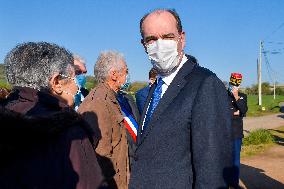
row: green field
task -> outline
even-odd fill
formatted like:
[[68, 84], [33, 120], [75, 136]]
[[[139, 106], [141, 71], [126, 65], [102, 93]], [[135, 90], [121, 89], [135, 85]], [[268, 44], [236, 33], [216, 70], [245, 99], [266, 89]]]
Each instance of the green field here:
[[[284, 126], [275, 129], [263, 130], [265, 129], [253, 131], [247, 136], [243, 139], [243, 143], [241, 153], [241, 158], [243, 158], [260, 154], [266, 151], [271, 147], [278, 145], [283, 145], [284, 139]], [[269, 134], [270, 136], [266, 135]]]
[[[248, 109], [247, 116], [260, 116], [275, 113], [279, 113], [279, 104], [280, 102], [284, 102], [284, 96], [282, 96], [276, 95], [276, 99], [274, 101], [273, 96], [274, 95], [263, 95], [262, 98], [262, 107], [261, 107], [259, 106], [258, 105], [258, 96], [256, 95], [248, 95]], [[263, 106], [265, 109], [266, 110], [261, 110]]]

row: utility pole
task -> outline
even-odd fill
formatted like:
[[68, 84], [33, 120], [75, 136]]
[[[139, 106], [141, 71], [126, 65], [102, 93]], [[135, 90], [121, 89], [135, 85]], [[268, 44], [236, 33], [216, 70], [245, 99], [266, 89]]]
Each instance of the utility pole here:
[[275, 93], [276, 89], [276, 85], [275, 78], [274, 79], [274, 90], [273, 88], [274, 92], [274, 101], [276, 97]]
[[258, 65], [258, 105], [261, 106], [262, 104], [262, 98], [261, 91], [262, 93], [261, 84], [261, 69], [262, 53], [262, 43], [264, 42], [260, 41], [260, 47], [259, 52], [260, 50], [259, 54]]

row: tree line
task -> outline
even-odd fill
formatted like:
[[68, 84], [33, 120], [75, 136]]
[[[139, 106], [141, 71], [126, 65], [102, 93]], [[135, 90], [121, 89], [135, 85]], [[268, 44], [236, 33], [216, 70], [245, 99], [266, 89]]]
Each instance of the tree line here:
[[[274, 94], [273, 85], [272, 85], [268, 82], [263, 82], [261, 86], [263, 96], [264, 95], [272, 95]], [[257, 95], [258, 93], [258, 86], [259, 85], [255, 84], [250, 87], [245, 88], [244, 91], [246, 94], [251, 95]], [[284, 86], [276, 86], [275, 90], [275, 94], [278, 95], [284, 95]]]

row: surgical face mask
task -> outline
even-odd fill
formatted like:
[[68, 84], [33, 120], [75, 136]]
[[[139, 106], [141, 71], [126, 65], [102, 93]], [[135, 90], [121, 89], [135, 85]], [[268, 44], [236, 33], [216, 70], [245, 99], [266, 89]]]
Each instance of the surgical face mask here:
[[75, 83], [76, 87], [77, 85], [77, 90], [75, 94], [73, 94], [67, 91], [63, 90], [62, 91], [67, 94], [73, 97], [74, 105], [76, 107], [78, 107], [81, 103], [81, 98], [82, 94], [77, 80], [77, 75], [75, 78], [71, 78]]
[[126, 90], [130, 85], [130, 76], [127, 74], [125, 83], [120, 86], [120, 90]]
[[158, 39], [158, 40], [150, 44], [146, 45], [147, 52], [152, 64], [158, 71], [160, 75], [166, 75], [170, 74], [173, 69], [177, 67], [179, 62], [179, 58], [177, 48], [177, 42], [173, 40], [166, 40]]
[[78, 88], [78, 91], [76, 93], [73, 98], [74, 98], [74, 102], [75, 110], [77, 111], [78, 108], [84, 98], [83, 97], [82, 93], [80, 89], [85, 86], [86, 80], [86, 75], [84, 74], [78, 74], [80, 75], [76, 75], [75, 78], [75, 82]]
[[80, 90], [78, 89], [76, 93], [77, 94], [71, 94], [70, 92], [63, 90], [63, 92], [73, 97], [73, 99], [75, 110], [77, 110], [78, 106], [81, 104], [82, 100], [82, 94]]
[[79, 88], [84, 87], [86, 83], [86, 75], [84, 74], [78, 74], [80, 75], [76, 75], [75, 79], [76, 77], [76, 84], [77, 84]]

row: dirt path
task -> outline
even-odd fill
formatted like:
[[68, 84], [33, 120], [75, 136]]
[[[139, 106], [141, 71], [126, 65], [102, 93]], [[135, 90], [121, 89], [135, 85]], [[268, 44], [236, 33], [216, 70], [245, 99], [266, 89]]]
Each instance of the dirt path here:
[[261, 128], [270, 129], [276, 128], [282, 126], [284, 126], [284, 114], [282, 113], [278, 114], [276, 114], [264, 116], [258, 117], [245, 117], [244, 120], [244, 131], [246, 134], [246, 132]]
[[248, 189], [284, 189], [284, 146], [278, 145], [271, 148], [267, 151], [261, 154], [249, 158], [245, 158], [241, 160], [241, 171], [240, 169], [241, 175], [240, 177], [241, 181], [241, 186]]
[[[241, 161], [241, 168], [240, 172], [241, 186], [248, 189], [284, 189], [284, 138], [278, 138], [279, 145], [274, 146], [263, 153], [252, 157], [242, 158]], [[284, 114], [276, 114], [259, 117], [248, 117], [244, 118], [244, 133], [247, 133], [253, 130], [261, 128], [270, 129], [274, 129], [281, 126], [284, 126]], [[277, 132], [283, 132], [282, 130]]]

